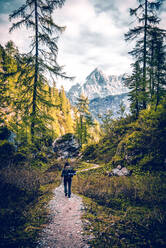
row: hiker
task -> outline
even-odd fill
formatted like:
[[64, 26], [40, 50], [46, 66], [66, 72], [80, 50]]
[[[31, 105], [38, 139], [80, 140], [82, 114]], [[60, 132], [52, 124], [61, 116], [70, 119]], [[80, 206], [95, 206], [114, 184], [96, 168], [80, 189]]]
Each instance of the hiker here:
[[71, 187], [72, 179], [73, 175], [76, 175], [75, 169], [74, 171], [73, 169], [68, 162], [66, 162], [63, 169], [61, 176], [62, 177], [64, 177], [64, 192], [66, 197], [67, 195], [70, 199], [71, 193]]

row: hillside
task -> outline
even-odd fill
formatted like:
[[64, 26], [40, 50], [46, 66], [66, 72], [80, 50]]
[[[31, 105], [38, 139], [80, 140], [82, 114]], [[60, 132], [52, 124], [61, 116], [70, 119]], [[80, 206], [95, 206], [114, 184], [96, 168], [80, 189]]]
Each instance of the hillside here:
[[[118, 119], [106, 124], [104, 131], [104, 136], [98, 144], [89, 146], [85, 149], [83, 159], [100, 164], [102, 166], [94, 171], [83, 172], [74, 183], [77, 192], [85, 196], [84, 200], [87, 210], [84, 217], [87, 224], [86, 233], [95, 237], [90, 243], [94, 247], [152, 247], [154, 248], [159, 247], [164, 248], [166, 241], [166, 235], [165, 231], [166, 219], [165, 211], [166, 197], [165, 193], [166, 187], [166, 183], [164, 179], [166, 175], [165, 171], [166, 163], [166, 151], [165, 146], [166, 134], [165, 130], [166, 122], [166, 106], [164, 102], [164, 105], [159, 105], [157, 112], [151, 109], [142, 111], [138, 119], [135, 121], [130, 117]], [[112, 176], [111, 172], [118, 166], [126, 167], [133, 173], [129, 176]]]

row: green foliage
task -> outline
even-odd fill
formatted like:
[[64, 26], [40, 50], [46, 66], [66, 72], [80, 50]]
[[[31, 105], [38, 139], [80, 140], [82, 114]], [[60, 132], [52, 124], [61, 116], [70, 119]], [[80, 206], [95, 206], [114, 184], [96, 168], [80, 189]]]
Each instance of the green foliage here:
[[[1, 95], [0, 99], [5, 101], [5, 105], [1, 103], [0, 113], [1, 111], [1, 116], [0, 116], [2, 123], [9, 127], [16, 135], [16, 139], [17, 143], [22, 144], [31, 143], [31, 125], [32, 97], [33, 79], [31, 78], [32, 74], [32, 70], [29, 71], [33, 64], [33, 59], [24, 55], [24, 56], [19, 53], [18, 48], [17, 50], [12, 42], [11, 51], [10, 53], [8, 47], [10, 42], [9, 41], [5, 47], [1, 47], [3, 52], [0, 56], [0, 67], [3, 67], [3, 72], [0, 76], [0, 82], [3, 90], [6, 84], [7, 84], [6, 90], [2, 92], [6, 100], [10, 94], [10, 101], [3, 100]], [[55, 86], [49, 87], [47, 82], [45, 78], [41, 83], [39, 88], [38, 93], [40, 99], [37, 100], [36, 121], [36, 133], [34, 137], [34, 143], [49, 146], [52, 144], [52, 140], [61, 135], [68, 132], [73, 132], [74, 120], [71, 114], [72, 109], [63, 89], [63, 95], [62, 90], [58, 90]], [[13, 71], [11, 74], [9, 68], [13, 68]], [[17, 67], [13, 67], [13, 62]], [[28, 66], [25, 64], [28, 63]]]
[[[107, 127], [106, 129], [103, 129], [103, 138], [96, 145], [85, 148], [84, 153], [84, 159], [95, 159], [95, 161], [100, 161], [116, 166], [120, 164], [124, 166], [134, 166], [138, 165], [143, 169], [159, 169], [164, 168], [164, 164], [166, 151], [165, 148], [166, 132], [165, 128], [166, 124], [166, 112], [165, 103], [159, 105], [156, 111], [155, 106], [147, 108], [146, 110], [142, 110], [137, 120], [135, 122], [132, 116], [129, 116], [115, 120], [113, 119]], [[107, 129], [110, 132], [106, 132]]]
[[83, 153], [83, 159], [86, 160], [95, 160], [97, 156], [96, 151], [96, 145], [89, 145], [85, 150]]
[[[165, 155], [166, 153], [165, 146], [165, 142], [166, 134], [164, 126], [166, 125], [166, 121], [165, 114], [166, 111], [164, 106], [160, 105], [156, 111], [150, 108], [141, 112], [139, 117], [137, 121], [133, 125], [133, 131], [126, 134], [124, 138], [119, 142], [116, 152], [116, 156], [119, 156], [123, 160], [124, 164], [130, 165], [134, 165], [139, 164], [139, 166], [145, 169], [156, 169], [160, 168], [164, 166]], [[116, 160], [115, 156], [112, 160]]]
[[92, 117], [89, 111], [89, 103], [88, 98], [87, 98], [83, 95], [81, 95], [78, 99], [77, 105], [76, 105], [78, 109], [76, 117], [76, 128], [75, 132], [81, 144], [81, 146], [84, 144], [88, 143], [88, 138], [89, 140], [90, 136], [89, 128], [93, 126], [94, 124], [94, 120], [93, 122]]
[[[36, 0], [32, 0], [31, 2], [27, 2], [8, 16], [11, 22], [19, 17], [20, 19], [13, 23], [10, 32], [24, 25], [28, 29], [32, 29], [31, 46], [31, 50], [27, 55], [18, 56], [17, 62], [18, 66], [18, 71], [17, 85], [20, 87], [19, 98], [16, 105], [17, 112], [22, 112], [21, 120], [26, 119], [25, 126], [29, 125], [29, 131], [32, 144], [43, 128], [46, 130], [50, 124], [51, 116], [48, 110], [53, 104], [49, 96], [50, 90], [45, 88], [47, 84], [46, 75], [51, 74], [51, 78], [54, 82], [54, 77], [60, 76], [63, 78], [69, 78], [62, 71], [62, 67], [58, 66], [57, 59], [58, 50], [57, 41], [59, 34], [66, 28], [61, 27], [54, 23], [52, 16], [54, 9], [62, 7], [65, 1], [66, 0], [52, 1], [54, 0], [49, 1], [45, 0], [41, 2]], [[22, 104], [24, 104], [24, 108], [22, 108]]]
[[[131, 130], [130, 122], [131, 123], [133, 119], [133, 118], [129, 116], [125, 117], [122, 117], [116, 120], [114, 119], [109, 120], [109, 123], [105, 124], [107, 125], [103, 124], [102, 129], [102, 137], [99, 142], [95, 145], [93, 146], [95, 149], [92, 154], [94, 154], [95, 158], [95, 161], [101, 161], [105, 163], [109, 163], [112, 159], [116, 152], [117, 146], [126, 133], [126, 132]], [[88, 157], [84, 156], [84, 159], [89, 159], [88, 150], [92, 148], [90, 148], [87, 146], [84, 151], [84, 153], [85, 155], [86, 153]], [[86, 152], [87, 149], [87, 153]]]
[[130, 9], [130, 15], [136, 17], [135, 22], [137, 22], [137, 26], [129, 29], [125, 36], [126, 41], [131, 40], [136, 40], [135, 46], [133, 50], [128, 53], [133, 56], [136, 61], [131, 65], [133, 69], [132, 75], [128, 76], [126, 79], [126, 83], [130, 90], [129, 94], [129, 98], [131, 102], [131, 111], [135, 116], [137, 118], [139, 114], [140, 110], [145, 109], [149, 103], [156, 105], [156, 108], [162, 100], [166, 93], [165, 90], [165, 74], [166, 70], [165, 57], [165, 42], [166, 34], [165, 30], [161, 29], [159, 26], [160, 19], [158, 17], [158, 11], [164, 1], [156, 1], [152, 2], [148, 0], [142, 2], [138, 1], [139, 2], [138, 6], [134, 9]]

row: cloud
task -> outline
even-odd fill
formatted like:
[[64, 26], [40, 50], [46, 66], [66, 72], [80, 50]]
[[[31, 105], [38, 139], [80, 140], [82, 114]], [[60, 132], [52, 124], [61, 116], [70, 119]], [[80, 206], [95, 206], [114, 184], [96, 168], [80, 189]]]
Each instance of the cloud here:
[[3, 46], [4, 45], [10, 40], [14, 41], [14, 42], [19, 49], [21, 53], [29, 51], [30, 38], [29, 40], [29, 38], [30, 34], [25, 27], [23, 27], [20, 29], [13, 31], [15, 32], [9, 33], [9, 30], [12, 24], [8, 22], [8, 15], [6, 14], [1, 14], [0, 17], [0, 34], [1, 32], [0, 42]]
[[[130, 70], [131, 59], [128, 55], [128, 47], [124, 40], [124, 33], [128, 31], [128, 26], [124, 25], [122, 26], [118, 26], [115, 16], [111, 16], [110, 11], [106, 11], [110, 5], [110, 1], [100, 1], [96, 0], [94, 1], [80, 0], [76, 2], [76, 0], [69, 0], [62, 11], [56, 11], [55, 16], [57, 20], [62, 21], [62, 24], [67, 26], [66, 31], [60, 39], [59, 46], [60, 44], [59, 62], [66, 65], [66, 71], [70, 74], [76, 76], [76, 81], [82, 82], [91, 71], [96, 67], [100, 66], [108, 74], [119, 74]], [[117, 9], [115, 3], [112, 11]]]
[[19, 48], [20, 52], [27, 52], [29, 49], [30, 40], [29, 39], [30, 34], [25, 27], [23, 27], [20, 29], [13, 31], [15, 32], [9, 33], [9, 30], [13, 23], [9, 22], [9, 14], [16, 9], [20, 7], [23, 3], [23, 1], [21, 0], [0, 0], [0, 34], [1, 32], [0, 42], [3, 46], [4, 45], [10, 40], [13, 40], [17, 47]]
[[19, 7], [23, 4], [23, 1], [21, 0], [0, 0], [0, 14], [3, 13], [3, 14], [7, 13], [7, 14], [11, 12]]
[[[65, 65], [64, 70], [71, 76], [76, 76], [75, 82], [83, 82], [88, 74], [96, 67], [100, 66], [106, 74], [121, 74], [130, 71], [130, 65], [132, 60], [128, 53], [131, 49], [129, 43], [124, 42], [124, 35], [131, 26], [132, 19], [129, 15], [129, 8], [134, 8], [138, 4], [137, 0], [77, 0], [67, 0], [61, 9], [56, 9], [53, 15], [55, 23], [61, 26], [66, 26], [65, 32], [60, 36], [58, 44], [59, 52], [58, 61], [60, 65]], [[11, 38], [22, 51], [28, 50], [29, 40], [29, 31], [22, 29], [15, 32], [9, 35], [7, 30], [9, 29], [8, 16], [6, 12], [8, 8], [4, 6], [1, 10], [0, 20], [1, 22], [0, 29], [1, 37], [0, 39], [3, 43]], [[4, 3], [12, 3], [9, 9], [12, 10], [20, 6], [19, 3], [23, 0], [8, 0]], [[63, 83], [67, 89], [71, 86], [72, 82], [62, 82], [60, 79], [58, 85]], [[164, 11], [160, 11], [163, 18], [162, 25], [164, 28], [166, 17]], [[0, 8], [4, 1], [0, 1]]]

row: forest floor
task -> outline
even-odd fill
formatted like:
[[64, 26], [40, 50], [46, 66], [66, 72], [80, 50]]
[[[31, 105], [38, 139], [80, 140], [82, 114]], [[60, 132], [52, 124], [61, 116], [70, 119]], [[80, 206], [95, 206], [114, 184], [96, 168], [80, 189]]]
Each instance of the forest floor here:
[[[49, 214], [48, 218], [49, 222], [42, 231], [39, 238], [37, 248], [78, 248], [76, 247], [82, 248], [86, 248], [91, 247], [87, 243], [92, 237], [88, 236], [84, 236], [83, 225], [81, 218], [84, 211], [84, 206], [81, 197], [72, 193], [71, 198], [67, 198], [64, 194], [63, 183], [57, 188], [53, 190], [54, 195], [52, 199], [48, 204]], [[100, 166], [96, 165], [87, 169], [82, 169], [78, 171], [81, 172], [97, 168]]]

